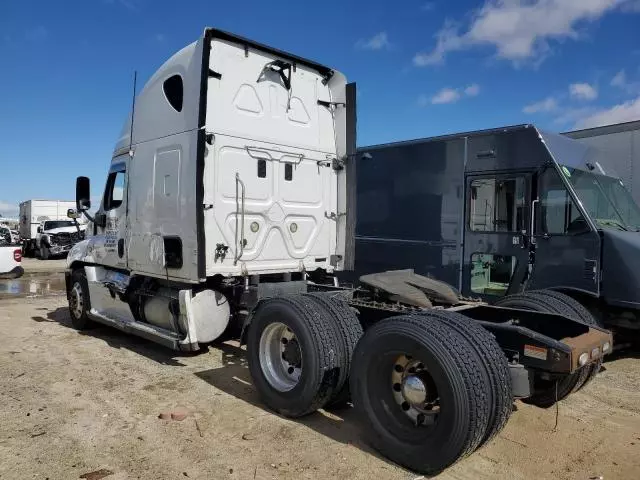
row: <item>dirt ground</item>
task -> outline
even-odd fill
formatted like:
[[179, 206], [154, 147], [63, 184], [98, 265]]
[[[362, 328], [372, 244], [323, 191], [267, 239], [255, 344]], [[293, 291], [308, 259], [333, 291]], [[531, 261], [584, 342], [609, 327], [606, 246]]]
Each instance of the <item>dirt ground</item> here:
[[[374, 453], [357, 429], [351, 409], [317, 413], [295, 422], [265, 411], [252, 385], [243, 350], [231, 343], [212, 346], [205, 354], [181, 354], [103, 326], [81, 334], [70, 328], [60, 272], [37, 276], [28, 271], [26, 284], [35, 284], [31, 293], [0, 293], [0, 479], [73, 479], [102, 469], [107, 479], [332, 479], [416, 479], [422, 477], [399, 467]], [[519, 403], [505, 430], [493, 442], [438, 476], [442, 479], [611, 479], [640, 479], [640, 354], [629, 353], [608, 360], [605, 370], [591, 385], [560, 404], [558, 427], [554, 432], [556, 409], [542, 410]], [[158, 419], [160, 412], [182, 408], [189, 414], [183, 421]]]
[[46, 260], [41, 260], [38, 258], [32, 258], [22, 257], [22, 266], [27, 274], [57, 272], [63, 272], [66, 265], [66, 257], [62, 258], [53, 258]]

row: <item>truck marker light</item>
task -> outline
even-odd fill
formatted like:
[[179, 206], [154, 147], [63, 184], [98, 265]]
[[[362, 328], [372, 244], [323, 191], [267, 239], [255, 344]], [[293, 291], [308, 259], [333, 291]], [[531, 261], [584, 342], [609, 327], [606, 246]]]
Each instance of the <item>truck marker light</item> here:
[[588, 362], [589, 358], [589, 354], [586, 352], [585, 352], [580, 355], [578, 360], [579, 366], [583, 366]]
[[296, 233], [298, 228], [298, 227], [296, 223], [292, 223], [289, 228], [290, 228], [291, 233]]
[[19, 262], [21, 262], [22, 257], [22, 253], [20, 249], [16, 249], [15, 251], [14, 249], [13, 255], [14, 261]]
[[596, 358], [600, 355], [600, 351], [599, 347], [595, 347], [591, 352], [591, 356], [592, 358]]
[[530, 357], [542, 360], [547, 360], [547, 355], [548, 349], [540, 347], [531, 345], [524, 345], [524, 355]]
[[259, 224], [255, 221], [250, 224], [250, 228], [251, 232], [255, 233], [258, 232], [259, 228]]
[[605, 342], [602, 347], [602, 352], [605, 353], [611, 350], [611, 346], [609, 342]]

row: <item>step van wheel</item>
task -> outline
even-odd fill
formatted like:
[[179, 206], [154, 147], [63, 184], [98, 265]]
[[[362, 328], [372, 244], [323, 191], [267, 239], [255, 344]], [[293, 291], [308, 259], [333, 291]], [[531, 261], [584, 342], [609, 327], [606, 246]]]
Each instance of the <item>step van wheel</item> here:
[[247, 352], [249, 368], [254, 384], [264, 403], [271, 409], [287, 417], [301, 417], [323, 407], [334, 395], [338, 382], [344, 354], [331, 318], [316, 302], [302, 295], [291, 295], [284, 297], [275, 297], [261, 302], [256, 308], [247, 332]]
[[350, 399], [349, 383], [348, 381], [352, 358], [356, 345], [363, 333], [363, 329], [357, 316], [344, 299], [332, 292], [328, 293], [313, 292], [304, 295], [306, 297], [317, 303], [319, 307], [325, 310], [333, 322], [336, 333], [342, 344], [344, 354], [342, 357], [343, 362], [340, 368], [340, 375], [336, 392], [326, 406], [338, 407], [345, 406]]
[[[589, 372], [587, 368], [582, 368], [558, 380], [545, 380], [536, 378], [534, 386], [536, 391], [529, 397], [522, 399], [524, 403], [535, 405], [542, 408], [549, 408], [554, 405], [558, 401], [562, 400], [578, 388], [579, 385], [584, 382]], [[503, 298], [494, 303], [497, 306], [509, 307], [546, 313], [552, 313], [564, 315], [575, 320], [579, 320], [574, 312], [569, 309], [561, 302], [547, 296], [538, 295], [534, 292], [527, 292], [519, 294], [511, 295]]]
[[477, 448], [486, 433], [491, 406], [491, 386], [483, 364], [471, 342], [449, 325], [427, 314], [390, 317], [375, 324], [366, 331], [358, 343], [353, 356], [350, 383], [353, 404], [366, 439], [380, 452], [391, 460], [412, 470], [430, 475], [440, 472]]
[[72, 327], [78, 330], [86, 330], [95, 326], [94, 322], [88, 317], [88, 313], [91, 307], [87, 280], [83, 268], [73, 271], [71, 279], [71, 288], [68, 293], [68, 301]]
[[430, 318], [435, 318], [453, 328], [473, 346], [481, 360], [489, 378], [491, 387], [492, 407], [490, 412], [487, 430], [480, 444], [482, 446], [492, 440], [506, 425], [513, 410], [513, 394], [511, 376], [508, 364], [508, 360], [495, 338], [495, 336], [473, 320], [459, 313], [446, 311], [429, 313]]
[[[537, 295], [554, 299], [564, 304], [567, 309], [572, 311], [575, 317], [570, 317], [576, 319], [587, 325], [604, 328], [603, 323], [578, 301], [570, 296], [563, 293], [551, 290], [537, 290], [528, 293], [533, 293]], [[590, 364], [585, 370], [583, 381], [576, 385], [574, 392], [581, 389], [593, 380], [600, 370], [603, 362], [602, 358], [593, 364]]]

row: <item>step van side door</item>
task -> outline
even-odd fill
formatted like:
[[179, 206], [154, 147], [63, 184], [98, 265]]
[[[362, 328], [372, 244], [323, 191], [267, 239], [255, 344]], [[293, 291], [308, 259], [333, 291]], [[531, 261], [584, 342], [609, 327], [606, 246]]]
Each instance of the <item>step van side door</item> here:
[[462, 293], [466, 295], [490, 301], [507, 294], [518, 293], [529, 269], [530, 230], [531, 173], [513, 173], [466, 174], [465, 181], [466, 196], [464, 226], [463, 267]]

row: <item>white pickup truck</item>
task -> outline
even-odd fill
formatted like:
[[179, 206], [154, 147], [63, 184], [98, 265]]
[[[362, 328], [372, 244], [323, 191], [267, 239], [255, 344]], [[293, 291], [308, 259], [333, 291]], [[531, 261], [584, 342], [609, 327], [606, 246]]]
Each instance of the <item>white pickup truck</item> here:
[[60, 255], [68, 253], [75, 244], [84, 239], [85, 233], [86, 225], [78, 225], [72, 220], [48, 220], [42, 222], [37, 228], [37, 232], [35, 241], [36, 245], [36, 251], [39, 255], [41, 259], [46, 260], [51, 256]]
[[24, 271], [21, 265], [22, 253], [20, 246], [13, 245], [8, 245], [0, 243], [0, 279], [14, 278], [18, 278], [23, 275]]

